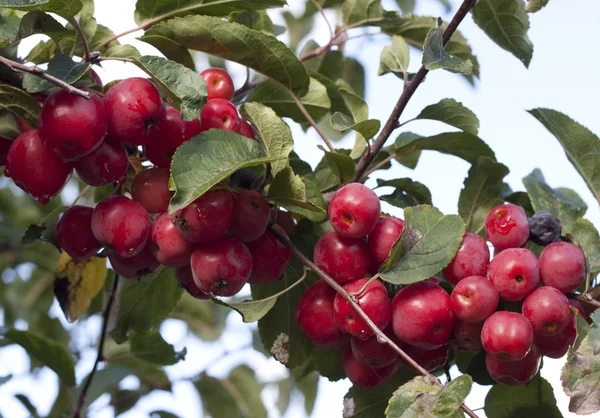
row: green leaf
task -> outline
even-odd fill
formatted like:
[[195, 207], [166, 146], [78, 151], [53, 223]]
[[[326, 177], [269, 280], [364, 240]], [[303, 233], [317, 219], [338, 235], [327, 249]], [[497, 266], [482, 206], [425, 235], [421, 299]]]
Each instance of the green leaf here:
[[521, 206], [525, 211], [529, 218], [534, 215], [535, 211], [532, 205], [531, 200], [529, 196], [526, 192], [516, 192], [506, 195], [503, 197], [505, 201], [511, 203]]
[[339, 185], [352, 182], [355, 172], [355, 164], [351, 157], [348, 155], [336, 152], [331, 152], [325, 151], [324, 160], [331, 171], [337, 180]]
[[42, 337], [31, 332], [12, 329], [8, 330], [0, 330], [0, 336], [12, 343], [18, 344], [26, 350], [28, 354], [40, 361], [52, 370], [59, 376], [63, 383], [69, 386], [74, 386], [76, 382], [74, 369], [75, 362], [68, 348], [48, 338]]
[[172, 198], [169, 210], [171, 214], [179, 209], [184, 208], [211, 188], [227, 178], [236, 171], [242, 168], [255, 166], [278, 160], [278, 158], [268, 156], [258, 142], [235, 133], [223, 130], [211, 129], [184, 143], [174, 155], [171, 170], [171, 176], [177, 192]]
[[[179, 43], [188, 48], [200, 51], [242, 64], [279, 82], [300, 97], [306, 94], [309, 89], [310, 79], [304, 65], [285, 44], [273, 37], [238, 24], [227, 22], [215, 17], [194, 15], [174, 19], [155, 25], [147, 31], [145, 35], [158, 35], [167, 37]], [[248, 2], [256, 9], [255, 2]]]
[[567, 156], [584, 180], [595, 197], [600, 202], [600, 164], [600, 139], [588, 129], [562, 113], [549, 109], [538, 108], [528, 111], [540, 122], [556, 137], [564, 149]]
[[75, 35], [74, 31], [68, 30], [60, 23], [49, 14], [37, 11], [35, 12], [31, 12], [26, 14], [21, 21], [19, 30], [16, 38], [9, 40], [9, 43], [37, 34], [41, 34], [49, 36], [53, 41], [58, 41], [66, 37], [74, 37]]
[[289, 36], [289, 47], [294, 51], [296, 51], [299, 44], [313, 29], [315, 20], [314, 15], [305, 15], [297, 17], [288, 11], [284, 11], [282, 14], [287, 28], [287, 32]]
[[458, 207], [459, 215], [464, 219], [467, 230], [478, 234], [482, 234], [484, 230], [484, 222], [486, 217], [490, 210], [504, 202], [501, 196], [508, 186], [503, 181], [504, 177], [509, 174], [509, 169], [504, 165], [486, 157], [481, 157], [470, 169], [459, 198]]
[[395, 152], [404, 154], [405, 153], [420, 150], [432, 150], [456, 156], [472, 164], [476, 162], [479, 157], [488, 157], [495, 160], [495, 154], [488, 145], [478, 137], [467, 132], [462, 132], [444, 133], [429, 137], [422, 137], [411, 132], [404, 132], [398, 136], [394, 144]]
[[390, 195], [381, 196], [380, 199], [397, 207], [404, 208], [408, 206], [415, 206], [421, 204], [432, 204], [431, 194], [428, 188], [424, 185], [409, 178], [398, 178], [400, 179], [388, 180], [377, 179], [377, 188], [382, 187], [394, 187], [395, 191]]
[[486, 354], [484, 350], [477, 352], [467, 352], [456, 349], [454, 351], [454, 356], [456, 364], [461, 373], [470, 375], [474, 382], [483, 386], [495, 385], [497, 382], [491, 378], [485, 364], [485, 360]]
[[408, 207], [404, 210], [405, 221], [405, 227], [400, 238], [393, 246], [390, 257], [381, 268], [381, 276], [385, 281], [396, 284], [408, 284], [425, 280], [438, 273], [451, 262], [460, 247], [465, 228], [463, 221], [458, 215], [443, 215], [437, 208], [427, 205]]
[[288, 166], [288, 157], [293, 148], [294, 144], [290, 128], [276, 114], [272, 109], [261, 104], [257, 103], [245, 102], [240, 110], [242, 116], [253, 124], [265, 149], [267, 156], [275, 159], [271, 164], [271, 171], [274, 176], [279, 172]]
[[140, 52], [134, 47], [130, 45], [114, 45], [106, 50], [106, 51], [103, 55], [106, 57], [129, 58], [139, 59], [141, 56]]
[[[288, 117], [299, 123], [305, 123], [306, 119], [289, 93], [282, 85], [273, 80], [267, 80], [260, 83], [249, 95], [246, 100], [261, 103], [271, 108], [281, 117]], [[301, 102], [311, 117], [316, 121], [321, 120], [328, 112], [332, 106], [327, 89], [324, 85], [315, 78], [311, 77], [308, 92], [303, 96], [299, 98]]]
[[4, 109], [11, 113], [18, 118], [24, 120], [29, 125], [33, 127], [37, 127], [37, 122], [39, 119], [41, 112], [41, 106], [36, 99], [25, 92], [15, 87], [7, 85], [0, 85], [0, 109]]
[[152, 275], [145, 276], [138, 280], [122, 280], [119, 285], [115, 318], [110, 331], [112, 337], [119, 345], [129, 339], [129, 333], [133, 330], [145, 331], [159, 323], [169, 315], [178, 302], [183, 291], [175, 279], [173, 269], [162, 268]]
[[296, 381], [297, 387], [300, 392], [304, 395], [304, 403], [306, 415], [308, 416], [312, 415], [314, 408], [317, 395], [318, 386], [319, 374], [315, 372], [312, 372], [307, 375]]
[[327, 212], [324, 208], [325, 204], [320, 200], [311, 199], [307, 191], [307, 185], [312, 186], [307, 179], [303, 179], [299, 176], [295, 174], [291, 167], [287, 167], [275, 176], [270, 184], [267, 196], [269, 200], [278, 204], [290, 212], [299, 214], [314, 222], [324, 222], [327, 218]]
[[589, 220], [579, 218], [575, 223], [570, 233], [575, 237], [576, 240], [580, 242], [583, 247], [589, 266], [590, 273], [596, 274], [600, 272], [600, 237], [597, 229]]
[[20, 25], [20, 19], [16, 17], [10, 16], [6, 16], [0, 15], [0, 49], [8, 45], [18, 38], [18, 36]]
[[407, 42], [406, 42], [402, 36], [392, 36], [392, 44], [384, 47], [381, 54], [378, 74], [383, 75], [389, 73], [393, 73], [401, 78], [408, 74], [408, 68], [410, 60], [410, 54]]
[[150, 418], [178, 418], [180, 417], [170, 412], [159, 410], [155, 410], [150, 413]]
[[316, 347], [315, 348], [310, 359], [310, 367], [316, 371], [319, 375], [324, 377], [333, 382], [338, 381], [346, 377], [346, 373], [343, 366], [343, 353], [342, 349], [323, 349]]
[[422, 64], [429, 70], [444, 69], [451, 72], [471, 75], [473, 71], [473, 63], [469, 60], [458, 56], [452, 55], [445, 51], [443, 40], [443, 35], [444, 29], [442, 25], [442, 20], [438, 18], [437, 25], [427, 35], [423, 49], [423, 53]]
[[245, 300], [245, 301], [236, 303], [232, 302], [226, 302], [211, 295], [211, 299], [217, 304], [234, 310], [239, 313], [242, 317], [243, 322], [248, 323], [256, 322], [266, 315], [273, 307], [277, 301], [277, 298], [270, 298], [259, 300]]
[[423, 119], [436, 120], [470, 133], [474, 135], [478, 135], [479, 121], [477, 117], [474, 113], [459, 102], [453, 99], [442, 99], [441, 101], [433, 105], [428, 106], [422, 110], [420, 114], [414, 119]]
[[152, 36], [150, 35], [139, 37], [138, 40], [148, 43], [156, 48], [168, 59], [174, 61], [183, 65], [191, 70], [195, 71], [195, 64], [193, 58], [190, 53], [189, 50], [182, 45], [166, 37], [157, 35]]
[[540, 10], [548, 4], [549, 0], [528, 0], [527, 6], [525, 7], [525, 11], [529, 13], [534, 13]]
[[356, 386], [352, 386], [344, 398], [344, 418], [375, 418], [384, 417], [388, 402], [396, 389], [417, 375], [410, 369], [402, 367], [391, 379], [373, 389], [368, 389]]
[[357, 122], [351, 117], [339, 112], [335, 112], [330, 119], [330, 123], [334, 129], [343, 132], [349, 130], [353, 130], [362, 135], [366, 140], [373, 138], [379, 130], [381, 124], [379, 120], [373, 119], [369, 119]]
[[251, 29], [264, 32], [269, 35], [277, 36], [285, 32], [286, 29], [280, 26], [275, 26], [266, 11], [262, 10], [243, 10], [245, 11], [234, 12], [230, 14], [229, 21], [241, 24]]
[[2, 376], [0, 378], [0, 386], [1, 386], [11, 380], [13, 376], [12, 374], [8, 374], [10, 375]]
[[21, 402], [21, 403], [29, 413], [31, 418], [40, 418], [36, 408], [31, 402], [28, 397], [22, 394], [18, 394], [14, 396]]
[[[299, 327], [295, 319], [297, 303], [308, 285], [307, 281], [294, 288], [278, 298], [274, 307], [263, 317], [258, 321], [258, 330], [263, 347], [281, 363], [293, 369], [307, 361], [313, 350], [313, 345]], [[282, 279], [268, 284], [256, 285], [251, 286], [252, 298], [256, 300], [264, 299], [285, 289], [298, 280], [301, 275], [301, 268], [294, 259]]]
[[533, 46], [527, 35], [529, 27], [529, 20], [523, 0], [483, 0], [478, 2], [472, 11], [473, 20], [497, 45], [510, 52], [528, 67], [532, 57], [533, 51]]
[[147, 331], [133, 331], [130, 336], [130, 350], [133, 355], [145, 361], [159, 365], [172, 365], [184, 359], [187, 352], [186, 347], [179, 351], [175, 351], [174, 346], [166, 342], [161, 335], [159, 331], [155, 330], [149, 330]]
[[47, 41], [41, 41], [35, 46], [31, 50], [27, 56], [25, 61], [31, 62], [35, 64], [40, 64], [45, 63], [50, 61], [55, 54], [56, 48], [56, 44], [52, 39]]
[[135, 20], [138, 25], [151, 20], [183, 15], [193, 13], [197, 13], [205, 15], [222, 16], [226, 16], [233, 12], [243, 10], [256, 10], [277, 7], [282, 7], [286, 5], [286, 0], [183, 0], [175, 2], [171, 0], [138, 0], [136, 3]]
[[488, 418], [523, 418], [530, 417], [533, 415], [548, 418], [562, 418], [562, 415], [557, 407], [552, 387], [547, 381], [538, 374], [536, 378], [528, 383], [517, 386], [494, 385], [486, 396], [484, 410]]
[[417, 416], [446, 417], [453, 417], [463, 415], [457, 414], [462, 403], [469, 393], [473, 383], [470, 375], [462, 375], [445, 385], [441, 385], [437, 383], [431, 378], [419, 376], [397, 389], [390, 400], [387, 408], [385, 412], [387, 418], [407, 418]]
[[79, 13], [82, 8], [82, 4], [81, 0], [0, 0], [0, 7], [4, 7], [16, 10], [27, 11], [39, 11], [55, 13], [64, 17], [73, 16]]
[[194, 298], [185, 291], [181, 298], [169, 316], [184, 321], [189, 331], [205, 341], [213, 341], [219, 338], [224, 328], [226, 315], [231, 311], [215, 304], [209, 301], [201, 301]]
[[[70, 56], [61, 54], [53, 57], [48, 66], [46, 73], [51, 75], [69, 84], [73, 84], [78, 80], [86, 73], [91, 64], [87, 63], [75, 62]], [[29, 73], [26, 73], [23, 78], [23, 88], [30, 93], [38, 93], [55, 87], [55, 84]]]
[[231, 371], [227, 379], [221, 380], [207, 376], [201, 378], [195, 385], [200, 394], [205, 412], [214, 418], [267, 418], [267, 413], [260, 396], [261, 388], [255, 377], [254, 373], [249, 367], [241, 365], [235, 368]]
[[[126, 377], [131, 374], [130, 370], [124, 367], [114, 365], [112, 362], [107, 367], [96, 372], [93, 379], [89, 390], [86, 396], [84, 407], [88, 406], [104, 394], [112, 391], [116, 389], [121, 381]], [[79, 386], [74, 389], [72, 395], [74, 399], [78, 399], [81, 392], [89, 375], [88, 374]]]
[[164, 58], [153, 56], [143, 56], [134, 62], [144, 71], [150, 75], [166, 98], [167, 103], [181, 110], [182, 119], [187, 120], [191, 120], [198, 119], [200, 111], [207, 100], [207, 88], [204, 80], [199, 73], [190, 69], [179, 63]]

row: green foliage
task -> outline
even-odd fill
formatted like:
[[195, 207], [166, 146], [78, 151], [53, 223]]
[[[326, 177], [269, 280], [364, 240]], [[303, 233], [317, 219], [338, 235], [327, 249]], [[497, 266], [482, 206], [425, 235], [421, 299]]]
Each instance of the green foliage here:
[[409, 284], [425, 280], [441, 271], [453, 259], [459, 248], [466, 229], [461, 218], [456, 215], [443, 215], [437, 208], [427, 205], [407, 207], [404, 212], [405, 220], [405, 227], [400, 238], [394, 245], [387, 260], [380, 269], [382, 279], [393, 284]]
[[549, 0], [528, 0], [527, 7], [526, 5], [525, 10], [529, 13], [534, 13], [540, 10], [548, 4]]
[[409, 178], [399, 178], [401, 179], [385, 180], [377, 179], [378, 188], [381, 187], [388, 187], [390, 186], [395, 188], [394, 192], [390, 195], [385, 195], [380, 197], [381, 200], [398, 207], [403, 208], [410, 206], [416, 206], [422, 204], [432, 205], [431, 193], [427, 187], [421, 183], [414, 181]]
[[464, 59], [458, 56], [452, 55], [445, 51], [443, 40], [443, 35], [444, 29], [442, 25], [442, 20], [438, 18], [437, 25], [428, 34], [425, 40], [423, 57], [422, 62], [425, 68], [429, 70], [444, 69], [451, 72], [460, 73], [467, 75], [471, 75], [473, 71], [473, 63], [469, 60]]
[[41, 106], [37, 101], [37, 100], [23, 91], [14, 87], [6, 85], [0, 85], [0, 109], [6, 110], [18, 118], [22, 119], [31, 126], [36, 127], [41, 111]]
[[474, 113], [459, 102], [458, 102], [453, 99], [442, 99], [441, 101], [433, 105], [428, 106], [422, 110], [416, 118], [417, 120], [421, 119], [436, 120], [457, 128], [474, 135], [478, 135], [479, 121], [477, 117]]
[[195, 64], [192, 56], [187, 48], [171, 39], [164, 36], [156, 35], [146, 35], [137, 39], [139, 40], [148, 43], [156, 48], [168, 59], [183, 65], [193, 71], [195, 70]]
[[400, 36], [392, 36], [392, 41], [390, 46], [385, 46], [381, 54], [379, 71], [379, 75], [383, 75], [391, 72], [403, 79], [407, 75], [410, 58], [409, 48], [405, 39]]
[[173, 346], [165, 341], [159, 332], [155, 330], [149, 331], [132, 331], [130, 338], [130, 349], [132, 354], [138, 358], [151, 363], [159, 365], [171, 365], [185, 359], [186, 352], [185, 348], [180, 351], [175, 351]]
[[[75, 62], [72, 58], [67, 55], [60, 54], [53, 57], [50, 61], [46, 72], [51, 75], [69, 84], [75, 83], [77, 81], [86, 73], [90, 66], [90, 63], [85, 63]], [[27, 73], [23, 78], [23, 88], [30, 93], [39, 93], [55, 87], [54, 84], [33, 74]]]
[[83, 6], [81, 0], [0, 0], [0, 7], [4, 7], [17, 10], [28, 11], [39, 11], [55, 13], [64, 17], [73, 16], [80, 12]]
[[562, 416], [556, 405], [556, 401], [552, 388], [548, 382], [539, 375], [530, 382], [523, 385], [513, 386], [496, 385], [491, 388], [485, 399], [485, 405], [484, 409], [486, 414], [489, 418], [523, 418], [530, 417], [532, 413], [549, 418], [561, 418]]

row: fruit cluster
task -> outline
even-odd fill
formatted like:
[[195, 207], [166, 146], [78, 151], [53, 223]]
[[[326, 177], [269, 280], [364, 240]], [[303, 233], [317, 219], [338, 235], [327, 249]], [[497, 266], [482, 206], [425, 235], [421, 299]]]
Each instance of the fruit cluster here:
[[[131, 78], [118, 82], [101, 98], [99, 93], [89, 89], [89, 100], [56, 88], [46, 98], [36, 96], [43, 104], [37, 130], [21, 123], [23, 133], [7, 145], [0, 163], [5, 164], [5, 174], [43, 205], [60, 192], [75, 170], [80, 179], [92, 187], [115, 184], [117, 193], [102, 200], [94, 208], [76, 205], [64, 212], [57, 225], [56, 244], [74, 259], [83, 259], [100, 254], [107, 255], [114, 270], [123, 277], [135, 278], [158, 269], [160, 265], [175, 268], [177, 280], [196, 298], [208, 298], [209, 293], [221, 296], [233, 296], [247, 283], [267, 283], [280, 278], [290, 261], [291, 253], [266, 229], [272, 214], [269, 204], [260, 192], [253, 190], [213, 189], [170, 216], [167, 211], [172, 195], [168, 188], [171, 159], [180, 144], [209, 129], [231, 130], [254, 140], [255, 136], [252, 126], [240, 117], [232, 100], [234, 93], [233, 82], [227, 71], [210, 68], [201, 73], [207, 85], [208, 101], [200, 113], [200, 120], [184, 121], [178, 110], [164, 103], [156, 86], [145, 78]], [[130, 157], [145, 164], [130, 164]], [[129, 189], [131, 198], [120, 194]]]
[[[436, 277], [400, 288], [392, 287], [388, 290], [382, 281], [369, 279], [368, 273], [375, 275], [404, 230], [404, 221], [393, 217], [381, 217], [380, 203], [374, 192], [360, 184], [348, 184], [335, 193], [329, 208], [330, 221], [334, 231], [324, 234], [315, 245], [313, 257], [315, 264], [343, 287], [353, 297], [372, 322], [423, 368], [431, 371], [447, 362], [450, 343], [462, 351], [484, 351], [487, 369], [493, 379], [508, 386], [529, 382], [538, 373], [541, 355], [560, 359], [575, 341], [576, 327], [573, 306], [585, 317], [585, 313], [579, 302], [567, 299], [565, 294], [575, 291], [585, 280], [585, 257], [580, 247], [560, 240], [560, 222], [547, 212], [539, 212], [529, 220], [520, 206], [505, 204], [494, 208], [485, 219], [485, 234], [495, 250], [495, 257], [491, 260], [489, 247], [485, 240], [475, 233], [467, 232], [455, 257], [442, 272], [445, 282]], [[403, 362], [391, 347], [378, 341], [378, 337], [345, 299], [321, 280], [309, 287], [300, 299], [296, 313], [299, 326], [315, 346], [326, 349], [344, 347], [342, 360], [347, 377], [357, 386], [374, 387], [393, 375]], [[539, 258], [525, 246], [529, 240], [545, 246]]]

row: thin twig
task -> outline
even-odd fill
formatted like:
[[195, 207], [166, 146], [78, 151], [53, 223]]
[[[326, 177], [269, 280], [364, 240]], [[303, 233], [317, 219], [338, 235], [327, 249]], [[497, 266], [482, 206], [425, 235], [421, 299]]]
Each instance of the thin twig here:
[[289, 89], [284, 87], [303, 115], [306, 120], [315, 130], [319, 135], [330, 151], [334, 153], [336, 152], [335, 149], [329, 140], [320, 129], [317, 125], [304, 106], [298, 97]]
[[585, 295], [581, 294], [582, 295], [576, 295], [568, 296], [572, 299], [574, 299], [583, 303], [585, 303], [595, 307], [596, 308], [600, 308], [600, 301], [597, 300], [592, 298], [589, 294]]
[[87, 99], [89, 98], [91, 93], [81, 90], [47, 73], [42, 69], [36, 66], [32, 67], [10, 60], [4, 57], [0, 56], [0, 63], [8, 67], [13, 71], [29, 73], [35, 75], [52, 83], [64, 89], [70, 93], [78, 95]]
[[[366, 170], [381, 150], [393, 131], [399, 126], [398, 121], [409, 101], [429, 71], [423, 65], [403, 91], [400, 97], [382, 130], [374, 142], [370, 152], [365, 153], [358, 163], [355, 171], [354, 181], [361, 179]], [[444, 32], [443, 37], [443, 44], [446, 45], [462, 21], [471, 9], [476, 4], [476, 0], [464, 0], [461, 6]]]
[[317, 9], [322, 16], [330, 32], [331, 37], [335, 37], [335, 32], [331, 24], [327, 18], [327, 17], [323, 8], [316, 0], [310, 0]]
[[[74, 28], [82, 42], [84, 53], [82, 58], [85, 62], [89, 61], [90, 54], [89, 53], [89, 44], [87, 39], [79, 23], [76, 18], [70, 16], [67, 20]], [[74, 42], [74, 49], [77, 42], [77, 37]]]
[[394, 159], [399, 156], [399, 153], [393, 153], [367, 171], [365, 173], [361, 178], [360, 181], [362, 181], [367, 180], [365, 179], [369, 177], [369, 175], [385, 166], [385, 165], [389, 163]]
[[104, 346], [107, 333], [109, 318], [116, 296], [120, 275], [115, 274], [109, 298], [102, 314], [103, 320], [96, 360], [80, 394], [76, 407], [72, 415], [72, 418], [80, 418], [84, 405], [86, 396], [91, 386], [91, 384], [100, 362], [104, 361]]
[[371, 284], [380, 277], [380, 273], [377, 273], [368, 280], [359, 291], [351, 293], [350, 294], [351, 296], [355, 298], [359, 298], [366, 290], [370, 284]]
[[[339, 284], [316, 265], [298, 248], [290, 241], [288, 237], [282, 234], [275, 228], [269, 227], [271, 233], [293, 253], [305, 267], [311, 270], [327, 283], [349, 303], [359, 316], [375, 334], [379, 342], [388, 344], [391, 348], [399, 354], [402, 359], [424, 376], [441, 385], [441, 382], [409, 356], [391, 339], [382, 331], [376, 325], [362, 309], [351, 295]], [[477, 418], [479, 417], [464, 404], [461, 406], [464, 412], [472, 418]]]

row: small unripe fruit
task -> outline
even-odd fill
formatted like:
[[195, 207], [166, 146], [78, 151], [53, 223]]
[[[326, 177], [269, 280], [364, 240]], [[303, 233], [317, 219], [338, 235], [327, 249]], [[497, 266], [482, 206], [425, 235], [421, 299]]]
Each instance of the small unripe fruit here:
[[381, 212], [381, 205], [378, 197], [372, 190], [360, 183], [351, 183], [344, 186], [337, 191], [333, 197], [328, 210], [330, 222], [336, 232], [343, 236], [353, 238], [360, 238], [365, 236], [371, 232], [379, 219]]
[[444, 277], [451, 283], [456, 284], [466, 277], [475, 276], [485, 276], [490, 262], [490, 252], [487, 243], [477, 234], [471, 232], [467, 232], [464, 236], [459, 250], [454, 258], [447, 267], [442, 270]]
[[523, 359], [532, 348], [534, 334], [533, 329], [528, 319], [519, 313], [503, 311], [499, 311], [491, 315], [484, 323], [481, 334], [481, 340], [483, 347], [487, 353], [505, 361], [514, 361]]
[[103, 141], [97, 149], [74, 163], [75, 170], [80, 178], [87, 184], [96, 187], [98, 187], [113, 183], [123, 183], [126, 178], [129, 160], [125, 149], [122, 144], [112, 143], [109, 141]]
[[499, 251], [509, 248], [517, 248], [522, 246], [529, 239], [529, 224], [527, 216], [522, 208], [513, 204], [504, 204], [496, 207], [490, 211], [485, 220], [485, 229], [487, 238]]
[[522, 299], [534, 291], [540, 281], [538, 261], [534, 253], [527, 249], [523, 248], [511, 248], [500, 252], [491, 262], [488, 267], [487, 277], [497, 290], [500, 297], [509, 301], [517, 301]]
[[168, 169], [156, 168], [151, 168], [143, 171], [136, 175], [131, 186], [131, 193], [133, 200], [139, 203], [151, 214], [161, 213], [167, 211], [171, 197], [171, 193], [168, 188], [168, 184], [170, 175]]
[[56, 226], [56, 239], [58, 246], [62, 249], [74, 259], [84, 259], [95, 255], [102, 246], [94, 236], [91, 227], [91, 221], [93, 210], [91, 207], [76, 205], [65, 211]]
[[316, 265], [337, 282], [342, 284], [352, 280], [357, 280], [365, 276], [368, 271], [371, 261], [369, 250], [367, 245], [362, 239], [349, 238], [341, 236], [335, 232], [330, 232], [325, 234], [319, 239], [314, 248], [313, 255], [313, 260]]
[[539, 262], [541, 281], [544, 286], [551, 286], [564, 293], [574, 292], [585, 280], [585, 257], [581, 249], [574, 245], [566, 242], [557, 242], [547, 246], [541, 253]]

